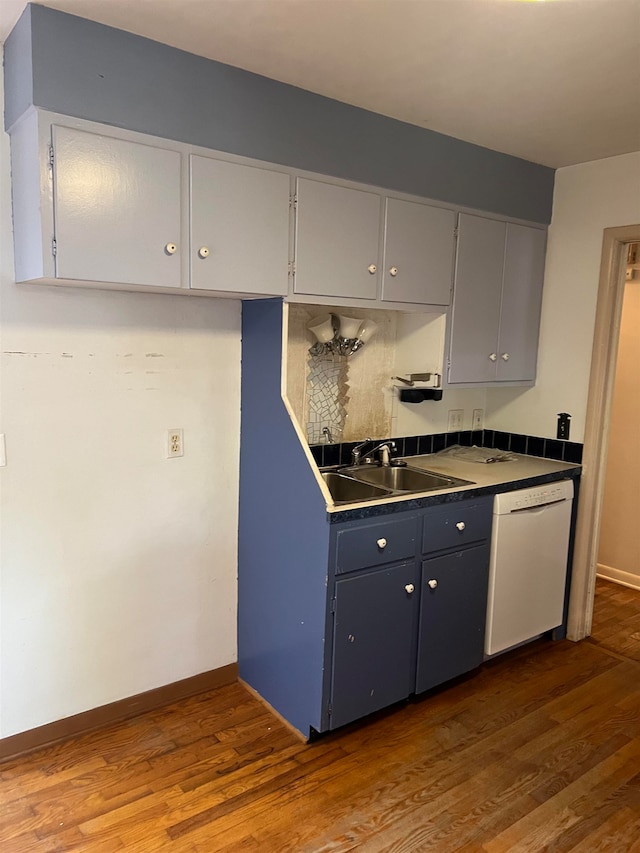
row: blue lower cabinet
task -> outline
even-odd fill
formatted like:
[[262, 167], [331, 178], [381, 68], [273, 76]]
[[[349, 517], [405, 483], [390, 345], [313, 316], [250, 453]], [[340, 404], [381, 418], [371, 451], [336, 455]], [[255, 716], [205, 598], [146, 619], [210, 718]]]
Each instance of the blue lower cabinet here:
[[422, 564], [416, 683], [415, 692], [419, 693], [471, 670], [483, 662], [490, 551], [488, 543], [450, 554], [425, 560]]
[[330, 548], [329, 611], [323, 729], [333, 729], [450, 680], [480, 665], [483, 661], [493, 499], [489, 496], [422, 509], [416, 512], [335, 525]]
[[388, 568], [361, 572], [349, 577], [341, 577], [335, 584], [335, 613], [330, 716], [330, 728], [335, 728], [406, 698], [414, 691], [415, 643], [419, 598], [419, 571], [417, 563], [413, 561]]

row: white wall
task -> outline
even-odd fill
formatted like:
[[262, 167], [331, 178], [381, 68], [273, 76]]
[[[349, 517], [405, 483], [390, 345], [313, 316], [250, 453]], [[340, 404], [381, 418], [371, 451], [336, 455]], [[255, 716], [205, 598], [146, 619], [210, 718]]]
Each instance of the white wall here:
[[486, 427], [547, 437], [556, 437], [557, 412], [571, 413], [571, 440], [584, 441], [585, 420], [603, 232], [605, 228], [640, 223], [640, 152], [629, 154], [561, 169], [556, 172], [553, 213], [548, 242], [542, 312], [537, 384], [531, 389], [500, 389], [488, 391]]
[[[118, 293], [14, 284], [11, 234], [8, 136], [1, 134], [0, 309], [0, 431], [6, 434], [8, 465], [0, 470], [0, 736], [4, 737], [235, 661], [240, 347], [240, 303], [236, 301], [149, 294]], [[165, 459], [166, 431], [178, 427], [184, 428], [185, 456]]]
[[[486, 389], [469, 388], [465, 389], [450, 388], [445, 390], [441, 401], [430, 400], [414, 403], [404, 403], [399, 400], [399, 395], [394, 392], [393, 419], [392, 435], [405, 436], [448, 432], [448, 410], [461, 410], [463, 414], [463, 431], [472, 429], [473, 409], [486, 409]], [[429, 372], [442, 373], [446, 370], [444, 352], [446, 315], [420, 314], [398, 314], [398, 333], [394, 374], [403, 376], [413, 373]]]

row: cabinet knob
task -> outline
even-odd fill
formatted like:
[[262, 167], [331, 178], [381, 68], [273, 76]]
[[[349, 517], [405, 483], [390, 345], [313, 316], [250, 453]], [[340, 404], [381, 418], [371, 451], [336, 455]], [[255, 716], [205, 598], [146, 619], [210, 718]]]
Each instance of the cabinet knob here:
[[387, 543], [387, 541], [385, 538], [381, 538], [377, 540], [377, 545], [380, 550], [382, 550], [386, 547]]
[[397, 276], [398, 272], [398, 268], [394, 266], [391, 266], [389, 270], [389, 274], [393, 277]]
[[415, 590], [415, 585], [410, 583], [405, 585], [405, 590], [408, 594], [412, 594]]
[[427, 581], [429, 588], [433, 589], [437, 588], [439, 582], [435, 579], [431, 579]]
[[501, 357], [504, 361], [508, 361], [510, 356], [509, 355], [509, 354], [505, 352], [505, 353], [502, 354]]
[[465, 526], [465, 522], [461, 521], [455, 524], [456, 528], [460, 531], [464, 531], [466, 524]]
[[174, 243], [168, 242], [165, 247], [165, 251], [168, 255], [172, 255], [176, 253], [177, 251], [177, 245]]
[[489, 360], [492, 360], [490, 361], [495, 362], [497, 359], [497, 354], [495, 353], [491, 353], [489, 356]]
[[209, 256], [210, 252], [209, 248], [205, 246], [202, 246], [198, 251], [198, 255], [201, 259], [205, 259]]
[[368, 268], [368, 272], [373, 275], [374, 274], [377, 272], [377, 267], [375, 264], [371, 264]]

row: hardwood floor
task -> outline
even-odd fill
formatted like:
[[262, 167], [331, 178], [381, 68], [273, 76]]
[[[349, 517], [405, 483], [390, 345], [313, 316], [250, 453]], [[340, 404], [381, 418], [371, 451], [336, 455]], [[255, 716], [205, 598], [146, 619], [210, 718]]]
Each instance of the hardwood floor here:
[[516, 851], [640, 853], [640, 593], [599, 581], [593, 637], [579, 644], [538, 642], [484, 665], [478, 673], [449, 687], [304, 745], [240, 685], [232, 685], [0, 766], [0, 850], [4, 853], [71, 851], [151, 853], [309, 853], [353, 851], [407, 853], [414, 851], [508, 853]]

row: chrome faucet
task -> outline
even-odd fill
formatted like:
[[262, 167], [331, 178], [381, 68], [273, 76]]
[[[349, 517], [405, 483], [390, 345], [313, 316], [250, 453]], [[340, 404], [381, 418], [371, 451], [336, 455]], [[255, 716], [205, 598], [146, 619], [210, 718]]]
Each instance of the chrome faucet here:
[[391, 451], [396, 449], [395, 441], [389, 440], [380, 444], [367, 454], [367, 457], [372, 456], [377, 452], [379, 453], [380, 464], [384, 467], [389, 467], [390, 463]]
[[[380, 464], [385, 467], [389, 467], [391, 451], [396, 449], [395, 442], [390, 439], [379, 444], [366, 454], [365, 459], [370, 460], [376, 452], [380, 452]], [[364, 461], [362, 458], [362, 448], [373, 439], [368, 438], [352, 449], [352, 457], [351, 464], [355, 466], [360, 464]]]

